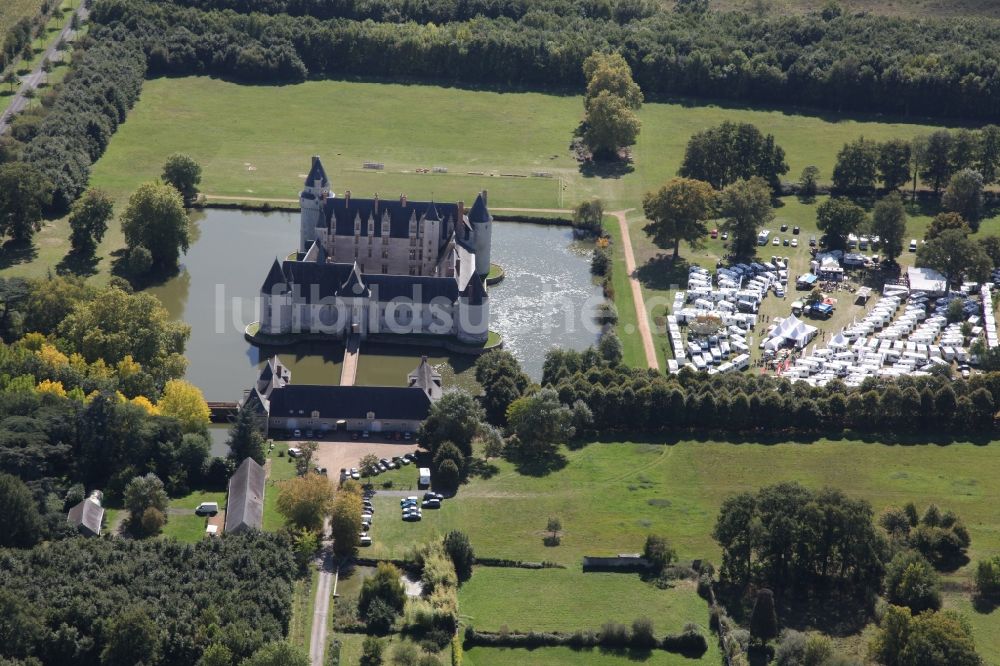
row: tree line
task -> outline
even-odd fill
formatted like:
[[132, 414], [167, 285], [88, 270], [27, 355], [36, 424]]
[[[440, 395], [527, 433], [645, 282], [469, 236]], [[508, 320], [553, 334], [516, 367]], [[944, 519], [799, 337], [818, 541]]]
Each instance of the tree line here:
[[[229, 10], [233, 2], [192, 1], [199, 9], [162, 1], [98, 0], [93, 19], [106, 27], [121, 22], [141, 37], [153, 74], [212, 74], [250, 81], [295, 81], [310, 77], [357, 75], [440, 79], [445, 71], [452, 80], [478, 84], [578, 87], [585, 83], [581, 65], [592, 52], [618, 51], [632, 68], [636, 81], [647, 94], [724, 98], [760, 103], [805, 105], [839, 111], [865, 111], [935, 117], [994, 118], [1000, 113], [999, 72], [991, 45], [1000, 40], [1000, 22], [987, 19], [914, 20], [867, 15], [756, 16], [738, 12], [627, 12], [615, 19], [588, 15], [582, 10], [560, 14], [544, 6], [521, 17], [483, 15], [423, 23], [420, 13], [380, 21], [371, 15], [324, 20], [310, 16], [243, 14]], [[448, 16], [467, 10], [445, 10]], [[275, 11], [288, 7], [272, 2]]]

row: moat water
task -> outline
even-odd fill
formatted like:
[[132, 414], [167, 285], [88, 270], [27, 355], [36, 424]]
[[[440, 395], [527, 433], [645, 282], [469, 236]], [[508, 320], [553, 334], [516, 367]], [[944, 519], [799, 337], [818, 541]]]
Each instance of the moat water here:
[[[258, 319], [256, 299], [270, 263], [294, 250], [298, 240], [298, 214], [209, 210], [194, 216], [194, 242], [182, 260], [179, 274], [164, 284], [150, 289], [173, 315], [193, 327], [187, 347], [187, 379], [200, 387], [209, 401], [237, 400], [253, 380], [254, 372], [270, 354], [278, 352], [291, 369], [294, 383], [339, 383], [344, 348], [337, 344], [311, 343], [297, 346], [293, 351], [257, 349], [242, 337], [245, 325]], [[590, 245], [575, 241], [567, 227], [495, 222], [491, 258], [505, 268], [506, 280], [490, 289], [492, 329], [502, 334], [506, 346], [535, 380], [540, 379], [545, 352], [552, 347], [583, 349], [597, 341], [597, 332], [591, 320], [602, 293], [589, 276]], [[404, 382], [406, 374], [416, 366], [422, 349], [362, 344], [357, 383], [367, 385], [397, 385]], [[472, 359], [428, 348], [429, 359], [441, 369], [446, 385], [469, 384]]]

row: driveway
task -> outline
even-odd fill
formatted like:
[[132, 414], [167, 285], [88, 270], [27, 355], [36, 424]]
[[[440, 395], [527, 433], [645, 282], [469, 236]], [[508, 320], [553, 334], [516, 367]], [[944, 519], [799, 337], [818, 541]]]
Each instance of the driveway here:
[[[334, 480], [339, 479], [339, 472], [341, 468], [347, 468], [358, 467], [362, 458], [366, 455], [373, 454], [380, 458], [390, 458], [417, 451], [417, 444], [413, 442], [383, 443], [361, 440], [352, 440], [344, 442], [336, 442], [320, 441], [314, 457], [315, 464], [328, 470], [329, 477]], [[415, 465], [409, 465], [413, 470], [415, 480], [417, 474]]]

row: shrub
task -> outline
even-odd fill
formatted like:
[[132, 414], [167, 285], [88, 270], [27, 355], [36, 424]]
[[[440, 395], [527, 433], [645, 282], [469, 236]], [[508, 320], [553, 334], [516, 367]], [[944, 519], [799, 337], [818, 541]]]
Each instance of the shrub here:
[[360, 661], [360, 666], [378, 666], [382, 664], [384, 647], [382, 641], [373, 636], [369, 636], [364, 639], [362, 650], [362, 655]]
[[445, 537], [443, 544], [445, 550], [453, 564], [458, 581], [463, 582], [471, 578], [475, 557], [473, 549], [467, 535], [459, 531], [451, 531]]
[[995, 556], [985, 560], [980, 560], [978, 564], [975, 579], [975, 583], [976, 593], [982, 598], [992, 600], [1000, 599], [1000, 556]]
[[632, 624], [631, 641], [632, 646], [637, 648], [652, 649], [657, 645], [653, 623], [648, 617], [643, 617], [635, 619]]
[[705, 637], [696, 626], [687, 626], [682, 633], [674, 635], [669, 635], [665, 636], [661, 644], [662, 648], [667, 651], [681, 654], [687, 656], [699, 656], [705, 653], [708, 649], [707, 639]]
[[614, 622], [607, 622], [602, 625], [599, 634], [600, 644], [604, 646], [613, 647], [626, 647], [629, 641], [629, 633], [627, 628], [622, 624]]
[[891, 603], [900, 606], [908, 606], [915, 614], [927, 610], [937, 610], [941, 606], [940, 583], [939, 577], [930, 564], [919, 552], [907, 551], [896, 555], [887, 567], [885, 583], [887, 600]]

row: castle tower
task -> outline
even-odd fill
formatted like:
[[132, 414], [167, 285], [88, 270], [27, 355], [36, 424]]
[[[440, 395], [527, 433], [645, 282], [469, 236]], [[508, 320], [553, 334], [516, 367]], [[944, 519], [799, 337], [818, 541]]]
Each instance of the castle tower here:
[[371, 289], [364, 283], [363, 276], [356, 260], [347, 279], [341, 286], [338, 293], [338, 297], [346, 300], [350, 308], [348, 327], [345, 331], [345, 336], [357, 333], [363, 339], [367, 337], [369, 326], [369, 312], [371, 297]]
[[489, 298], [482, 278], [478, 272], [473, 274], [465, 288], [459, 295], [457, 318], [455, 329], [456, 335], [461, 342], [472, 344], [483, 344], [488, 340], [489, 330]]
[[291, 331], [291, 301], [287, 279], [283, 272], [281, 265], [276, 257], [260, 291], [260, 306], [261, 312], [260, 331], [273, 334]]
[[304, 188], [300, 194], [301, 219], [300, 224], [300, 251], [306, 251], [316, 236], [316, 228], [326, 222], [324, 210], [326, 199], [331, 196], [335, 196], [330, 190], [330, 184], [319, 156], [313, 156], [310, 171], [306, 178]]
[[476, 272], [484, 278], [488, 275], [490, 268], [490, 258], [492, 223], [492, 219], [487, 206], [487, 193], [484, 189], [478, 196], [469, 213], [469, 221], [472, 227], [472, 242], [476, 258]]

